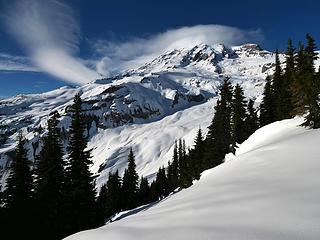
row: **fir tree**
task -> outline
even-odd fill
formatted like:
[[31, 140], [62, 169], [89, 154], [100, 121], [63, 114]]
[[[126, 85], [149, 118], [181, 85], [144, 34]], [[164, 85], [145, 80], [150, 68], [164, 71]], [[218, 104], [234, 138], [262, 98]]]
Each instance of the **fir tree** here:
[[156, 178], [156, 187], [157, 191], [158, 199], [160, 198], [161, 199], [165, 197], [169, 194], [168, 189], [167, 179], [166, 176], [165, 169], [166, 168], [162, 167], [160, 168], [159, 169]]
[[271, 86], [273, 98], [273, 105], [275, 113], [275, 117], [274, 121], [281, 120], [285, 118], [284, 108], [283, 99], [285, 94], [284, 93], [287, 86], [284, 86], [284, 82], [279, 57], [278, 49], [276, 49], [275, 58], [275, 71], [273, 75], [272, 85]]
[[150, 186], [150, 202], [154, 202], [159, 200], [159, 195], [157, 186], [156, 181], [153, 181]]
[[151, 199], [150, 194], [150, 189], [149, 184], [147, 178], [144, 178], [142, 175], [140, 182], [138, 197], [139, 197], [139, 205], [144, 205], [150, 202]]
[[114, 174], [110, 174], [109, 177], [107, 184], [107, 196], [106, 200], [107, 210], [107, 216], [109, 216], [116, 213], [120, 211], [122, 207], [121, 204], [121, 179], [119, 176], [118, 172], [117, 170]]
[[39, 211], [39, 228], [44, 234], [48, 234], [47, 238], [58, 239], [64, 237], [64, 211], [63, 207], [66, 194], [65, 179], [65, 174], [64, 170], [65, 166], [65, 162], [63, 159], [63, 155], [62, 146], [60, 140], [60, 131], [57, 126], [59, 122], [57, 113], [55, 113], [48, 121], [48, 131], [46, 136], [43, 141], [44, 143], [38, 159], [36, 171], [37, 175], [36, 180], [36, 189], [35, 196], [37, 203], [37, 208]]
[[71, 136], [69, 140], [69, 146], [67, 147], [68, 153], [68, 158], [69, 162], [67, 168], [67, 177], [68, 189], [69, 215], [70, 221], [69, 226], [71, 227], [70, 231], [73, 232], [90, 228], [96, 226], [97, 221], [95, 212], [96, 208], [95, 197], [96, 193], [94, 180], [95, 176], [90, 172], [89, 168], [92, 164], [90, 150], [85, 150], [87, 147], [87, 139], [84, 135], [85, 128], [81, 111], [82, 100], [79, 95], [75, 95], [74, 102], [72, 106], [72, 122], [70, 128], [70, 132]]
[[215, 108], [215, 114], [209, 128], [208, 134], [206, 138], [206, 146], [205, 160], [207, 164], [208, 168], [216, 166], [222, 163], [225, 155], [227, 153], [231, 150], [230, 146], [232, 142], [231, 133], [231, 125], [232, 99], [233, 91], [232, 86], [228, 77], [224, 81], [224, 83], [220, 90], [220, 97]]
[[255, 108], [254, 107], [254, 101], [251, 99], [250, 99], [247, 106], [247, 115], [245, 121], [245, 127], [246, 135], [246, 139], [259, 128], [259, 125], [257, 113]]
[[246, 112], [246, 108], [247, 102], [245, 99], [242, 87], [238, 84], [237, 84], [234, 91], [234, 97], [232, 105], [232, 136], [233, 150], [235, 150], [236, 144], [237, 143], [242, 143], [246, 138], [247, 137], [245, 125]]
[[296, 68], [295, 73], [293, 77], [293, 81], [291, 85], [292, 95], [292, 101], [294, 109], [293, 110], [292, 114], [296, 115], [300, 115], [304, 113], [305, 111], [305, 105], [307, 97], [307, 89], [310, 88], [309, 81], [306, 81], [305, 76], [307, 72], [307, 64], [306, 57], [304, 49], [304, 44], [303, 46], [300, 40], [299, 42], [299, 46], [296, 58]]
[[260, 122], [261, 126], [262, 126], [266, 125], [275, 121], [275, 111], [273, 97], [272, 85], [271, 78], [268, 76], [267, 75], [263, 95], [263, 99], [260, 108]]
[[[99, 221], [102, 225], [108, 216], [109, 216], [107, 212], [108, 212], [107, 209], [108, 205], [107, 204], [107, 196], [108, 198], [107, 191], [107, 184], [103, 184], [100, 189], [98, 198], [97, 199], [97, 204], [99, 219]], [[110, 180], [110, 176], [109, 174], [109, 178]]]
[[138, 176], [136, 172], [136, 167], [135, 160], [133, 152], [131, 147], [130, 152], [128, 158], [128, 168], [126, 169], [125, 170], [123, 178], [122, 192], [124, 201], [123, 205], [124, 209], [131, 209], [137, 206], [137, 192]]
[[295, 68], [295, 59], [294, 55], [295, 53], [295, 49], [292, 44], [292, 40], [288, 38], [288, 44], [286, 54], [286, 65], [283, 77], [283, 82], [281, 92], [281, 104], [282, 102], [281, 108], [279, 111], [281, 112], [280, 117], [282, 119], [289, 118], [293, 115], [292, 114], [294, 108], [292, 102], [292, 84], [294, 80]]
[[306, 34], [306, 38], [308, 43], [305, 49], [304, 56], [305, 54], [305, 64], [306, 62], [305, 70], [306, 72], [314, 74], [315, 72], [314, 62], [318, 59], [317, 53], [315, 51], [317, 47], [316, 48], [315, 40], [308, 34]]
[[175, 190], [178, 187], [179, 183], [179, 175], [178, 164], [179, 166], [178, 160], [179, 162], [178, 155], [178, 149], [177, 142], [176, 140], [174, 144], [173, 157], [172, 162], [169, 162], [168, 169], [167, 177], [168, 179], [168, 186], [169, 192], [171, 192]]
[[285, 72], [287, 73], [289, 72], [293, 72], [295, 68], [295, 56], [294, 58], [295, 50], [296, 50], [292, 43], [292, 41], [289, 37], [288, 42], [288, 44], [286, 54], [286, 63]]
[[188, 165], [188, 164], [185, 141], [180, 139], [179, 142], [178, 151], [179, 175], [179, 183], [180, 187], [185, 188], [189, 187], [192, 183], [192, 177], [190, 169]]
[[100, 190], [99, 196], [97, 201], [100, 211], [99, 210], [101, 217], [101, 223], [103, 223], [107, 217], [109, 217], [118, 212], [121, 210], [121, 180], [119, 176], [118, 172], [117, 170], [114, 174], [110, 173], [109, 176], [107, 183], [102, 186]]
[[313, 128], [320, 128], [320, 106], [319, 102], [320, 100], [319, 96], [320, 92], [320, 88], [319, 73], [315, 73], [314, 61], [318, 59], [317, 53], [315, 51], [316, 47], [315, 42], [313, 38], [312, 39], [308, 33], [306, 37], [308, 41], [308, 45], [305, 49], [306, 63], [306, 71], [304, 74], [305, 81], [307, 86], [310, 86], [306, 90], [306, 95], [305, 102], [307, 113], [306, 119], [303, 125]]
[[21, 131], [18, 136], [18, 144], [15, 150], [15, 155], [11, 162], [10, 169], [10, 173], [7, 179], [6, 184], [6, 188], [3, 194], [4, 207], [7, 209], [8, 218], [7, 219], [8, 228], [3, 230], [10, 232], [10, 237], [13, 239], [18, 239], [23, 236], [26, 238], [34, 238], [34, 233], [31, 224], [34, 220], [33, 218], [32, 211], [34, 206], [34, 202], [33, 181], [32, 172], [30, 168], [31, 163], [28, 158], [27, 153], [27, 149], [23, 146], [26, 144], [26, 140], [22, 136]]
[[203, 137], [202, 132], [200, 127], [199, 129], [196, 136], [193, 149], [191, 149], [189, 153], [189, 157], [190, 167], [193, 178], [198, 180], [200, 178], [200, 174], [206, 167], [204, 163], [204, 156], [205, 146]]

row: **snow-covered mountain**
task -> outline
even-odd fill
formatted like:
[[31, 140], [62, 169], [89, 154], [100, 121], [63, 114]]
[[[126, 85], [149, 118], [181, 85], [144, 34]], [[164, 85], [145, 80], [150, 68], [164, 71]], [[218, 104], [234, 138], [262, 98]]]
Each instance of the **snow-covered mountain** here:
[[[110, 78], [96, 80], [80, 87], [71, 87], [67, 86], [47, 93], [28, 95], [20, 95], [0, 101], [0, 171], [2, 186], [6, 177], [11, 154], [15, 144], [18, 130], [22, 130], [29, 142], [29, 156], [32, 160], [39, 152], [41, 148], [41, 137], [45, 134], [46, 122], [51, 112], [57, 111], [60, 115], [62, 133], [65, 145], [67, 144], [68, 130], [70, 123], [70, 114], [69, 110], [75, 94], [80, 94], [84, 102], [83, 106], [89, 139], [89, 148], [93, 149], [92, 153], [94, 164], [91, 171], [99, 174], [97, 185], [105, 182], [109, 172], [118, 169], [121, 175], [127, 164], [128, 149], [132, 146], [136, 156], [137, 170], [140, 175], [152, 177], [159, 167], [166, 164], [171, 158], [174, 139], [185, 138], [187, 145], [192, 145], [194, 137], [199, 126], [205, 131], [213, 116], [213, 108], [216, 102], [216, 93], [225, 76], [230, 76], [233, 83], [239, 83], [243, 86], [246, 97], [255, 99], [257, 104], [261, 102], [265, 76], [273, 74], [274, 58], [274, 53], [263, 50], [256, 44], [249, 44], [228, 48], [221, 44], [210, 46], [202, 44], [189, 49], [177, 49], [167, 52], [141, 67]], [[280, 59], [284, 62], [284, 56], [280, 54]]]
[[320, 212], [319, 203], [320, 193], [319, 188], [320, 180], [319, 176], [320, 166], [319, 156], [320, 150], [317, 144], [320, 140], [320, 130], [309, 130], [299, 126], [304, 120], [297, 118], [273, 123], [258, 130], [247, 140], [240, 147], [233, 158], [215, 168], [203, 172], [201, 178], [189, 188], [168, 196], [166, 199], [127, 212], [123, 212], [114, 217], [107, 225], [96, 229], [77, 233], [65, 239], [69, 240], [104, 239], [139, 240], [144, 239], [160, 240], [164, 239], [187, 240], [201, 239], [242, 240], [254, 239], [267, 240], [298, 240], [302, 239], [315, 240], [320, 238]]

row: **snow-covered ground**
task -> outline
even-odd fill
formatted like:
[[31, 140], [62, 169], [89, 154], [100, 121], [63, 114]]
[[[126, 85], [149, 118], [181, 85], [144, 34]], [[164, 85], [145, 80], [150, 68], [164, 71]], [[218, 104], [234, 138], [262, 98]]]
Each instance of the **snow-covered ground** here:
[[217, 167], [206, 171], [202, 174], [201, 179], [189, 188], [174, 194], [159, 202], [118, 215], [113, 222], [97, 229], [81, 232], [66, 238], [70, 240], [109, 239], [134, 240], [149, 239], [157, 240], [170, 239], [180, 240], [193, 239], [245, 240], [252, 239], [281, 240], [320, 239], [320, 179], [319, 175], [320, 169], [319, 154], [320, 130], [309, 130], [299, 126], [303, 120], [298, 118], [273, 123], [260, 129], [241, 145], [232, 159]]

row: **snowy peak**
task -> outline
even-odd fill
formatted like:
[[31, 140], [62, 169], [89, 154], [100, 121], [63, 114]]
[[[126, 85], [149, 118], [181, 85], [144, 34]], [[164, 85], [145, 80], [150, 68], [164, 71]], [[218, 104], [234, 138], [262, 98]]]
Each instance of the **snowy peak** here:
[[171, 69], [180, 68], [186, 67], [186, 66], [199, 63], [199, 65], [210, 65], [214, 66], [221, 60], [225, 57], [228, 58], [233, 55], [233, 51], [231, 49], [227, 49], [223, 44], [218, 44], [214, 46], [210, 46], [205, 44], [201, 44], [193, 47], [194, 48], [187, 49], [183, 48], [170, 51], [158, 57], [151, 62], [139, 68], [137, 72], [142, 72], [149, 71], [147, 72], [156, 71], [163, 71]]
[[[188, 49], [184, 48], [172, 50], [156, 58], [152, 61], [137, 69], [127, 72], [127, 77], [135, 74], [144, 75], [161, 72], [179, 71], [181, 69], [197, 69], [193, 71], [208, 71], [217, 74], [221, 77], [228, 75], [233, 76], [236, 70], [239, 73], [243, 73], [243, 75], [247, 75], [243, 70], [254, 68], [250, 75], [245, 77], [251, 78], [254, 75], [265, 78], [267, 74], [272, 74], [273, 70], [269, 70], [273, 67], [274, 57], [274, 53], [261, 49], [259, 45], [255, 44], [246, 44], [239, 46], [227, 47], [222, 44], [218, 44], [211, 46], [204, 44], [200, 44]], [[239, 66], [238, 68], [231, 72], [227, 65]], [[280, 60], [284, 61], [284, 57], [280, 55]]]

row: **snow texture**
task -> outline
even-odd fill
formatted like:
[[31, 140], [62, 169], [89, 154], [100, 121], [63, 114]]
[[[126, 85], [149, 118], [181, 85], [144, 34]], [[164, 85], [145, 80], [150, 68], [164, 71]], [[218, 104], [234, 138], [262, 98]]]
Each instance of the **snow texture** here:
[[78, 233], [66, 238], [70, 240], [109, 239], [134, 240], [149, 239], [157, 240], [168, 239], [183, 240], [192, 239], [246, 240], [250, 239], [283, 240], [305, 239], [312, 240], [320, 239], [320, 210], [319, 205], [320, 193], [319, 189], [320, 181], [319, 175], [320, 167], [319, 155], [320, 150], [317, 144], [320, 140], [320, 130], [308, 130], [299, 126], [304, 120], [297, 118], [273, 123], [258, 130], [246, 141], [241, 145], [233, 159], [215, 168], [203, 172], [199, 181], [189, 188], [180, 191], [171, 195], [164, 200], [129, 211], [118, 214], [103, 227]]

